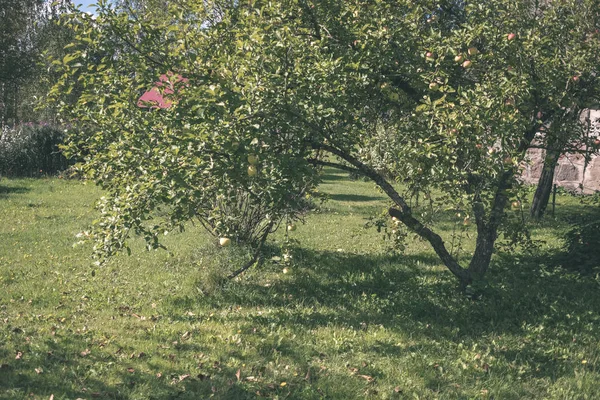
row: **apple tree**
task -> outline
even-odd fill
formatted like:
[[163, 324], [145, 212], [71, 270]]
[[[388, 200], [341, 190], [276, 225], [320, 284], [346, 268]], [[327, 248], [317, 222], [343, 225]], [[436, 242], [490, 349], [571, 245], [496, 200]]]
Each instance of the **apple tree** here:
[[[88, 133], [72, 135], [70, 150], [86, 157], [81, 169], [108, 191], [94, 232], [100, 253], [111, 254], [125, 247], [130, 232], [143, 233], [151, 247], [159, 246], [159, 234], [198, 217], [219, 235], [230, 234], [232, 227], [217, 200], [232, 205], [241, 194], [251, 200], [250, 209], [259, 202], [267, 209], [261, 223], [268, 228], [302, 209], [303, 198], [318, 184], [320, 168], [326, 164], [362, 175], [374, 182], [390, 199], [389, 214], [429, 244], [463, 287], [483, 277], [489, 266], [496, 241], [507, 220], [507, 207], [518, 195], [518, 173], [526, 152], [540, 128], [584, 105], [597, 88], [598, 42], [596, 27], [597, 1], [518, 2], [502, 0], [463, 2], [362, 0], [342, 2], [301, 0], [255, 1], [183, 1], [169, 7], [163, 20], [116, 12], [100, 0], [97, 18], [72, 13], [66, 22], [79, 32], [70, 55], [55, 63], [65, 74], [53, 90], [58, 101], [76, 85], [83, 88], [77, 104], [64, 103], [63, 118], [75, 118], [89, 126]], [[476, 226], [475, 251], [464, 266], [433, 227], [433, 215], [414, 211], [394, 181], [403, 181], [413, 192], [426, 192], [434, 210], [442, 206], [463, 210]], [[166, 109], [139, 108], [137, 98], [164, 73], [171, 77], [164, 94], [172, 106]]]

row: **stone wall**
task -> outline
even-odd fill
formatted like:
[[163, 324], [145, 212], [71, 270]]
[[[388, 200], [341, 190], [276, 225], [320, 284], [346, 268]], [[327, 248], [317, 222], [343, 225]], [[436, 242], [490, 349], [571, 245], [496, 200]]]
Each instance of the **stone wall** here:
[[[577, 153], [561, 155], [555, 171], [554, 183], [570, 191], [581, 192], [589, 194], [600, 190], [600, 156], [594, 154], [590, 161], [586, 162], [585, 157], [581, 154]], [[541, 173], [546, 150], [538, 149], [530, 149], [528, 152], [528, 157], [530, 161], [524, 168], [522, 176], [524, 181], [536, 185]], [[588, 115], [592, 124], [590, 134], [591, 137], [600, 138], [600, 110], [591, 110]]]

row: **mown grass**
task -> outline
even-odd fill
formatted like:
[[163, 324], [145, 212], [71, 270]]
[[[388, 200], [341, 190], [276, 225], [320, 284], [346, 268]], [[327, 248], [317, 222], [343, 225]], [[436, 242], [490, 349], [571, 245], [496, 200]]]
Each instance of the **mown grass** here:
[[[55, 179], [0, 181], [0, 399], [96, 399], [244, 399], [248, 398], [333, 399], [375, 398], [444, 399], [600, 399], [600, 279], [592, 274], [583, 276], [555, 266], [559, 238], [575, 218], [588, 218], [596, 209], [583, 207], [572, 197], [560, 196], [556, 216], [532, 227], [535, 239], [546, 241], [535, 254], [516, 250], [496, 254], [483, 297], [475, 301], [458, 292], [454, 281], [425, 244], [411, 237], [404, 255], [393, 255], [376, 231], [363, 228], [368, 217], [383, 210], [386, 200], [370, 183], [348, 180], [344, 174], [329, 169], [320, 190], [331, 198], [294, 232], [293, 265], [285, 275], [281, 264], [270, 262], [225, 285], [217, 278], [239, 266], [246, 255], [244, 249], [217, 249], [213, 239], [197, 228], [164, 237], [171, 252], [145, 252], [140, 241], [135, 240], [133, 256], [118, 256], [103, 268], [92, 268], [87, 246], [72, 248], [76, 236], [96, 215], [91, 207], [101, 193], [91, 185]], [[272, 255], [279, 255], [284, 235], [276, 235], [267, 246]], [[440, 224], [447, 238], [451, 234], [452, 216], [448, 215]]]

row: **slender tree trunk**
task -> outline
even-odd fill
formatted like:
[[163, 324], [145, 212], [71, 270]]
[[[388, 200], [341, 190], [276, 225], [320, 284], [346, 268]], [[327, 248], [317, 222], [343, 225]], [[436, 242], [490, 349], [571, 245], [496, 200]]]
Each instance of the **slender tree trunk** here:
[[537, 188], [534, 195], [530, 212], [531, 217], [539, 221], [543, 216], [547, 207], [552, 189], [555, 170], [560, 156], [560, 151], [549, 150], [544, 160], [544, 164]]

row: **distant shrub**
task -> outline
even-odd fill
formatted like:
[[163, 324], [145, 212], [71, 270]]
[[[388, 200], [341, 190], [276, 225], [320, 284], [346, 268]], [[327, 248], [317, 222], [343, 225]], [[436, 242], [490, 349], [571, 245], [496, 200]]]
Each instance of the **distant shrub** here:
[[3, 129], [0, 133], [0, 174], [12, 176], [36, 176], [42, 174], [51, 174], [66, 169], [70, 164], [61, 151], [59, 147], [64, 141], [64, 132], [57, 127], [46, 124], [25, 123], [9, 128]]
[[577, 225], [565, 234], [565, 240], [566, 254], [563, 262], [563, 266], [570, 269], [575, 269], [584, 272], [592, 272], [593, 269], [600, 268], [600, 219], [592, 222]]

